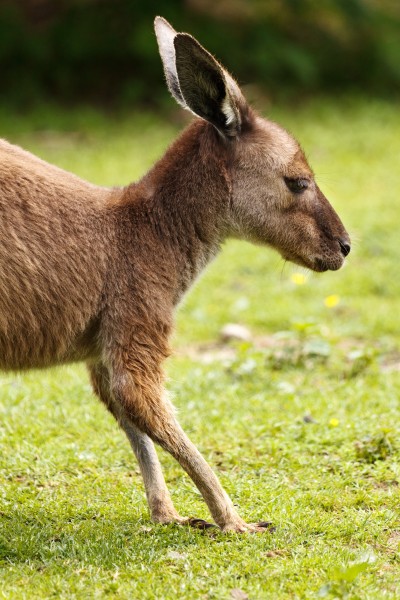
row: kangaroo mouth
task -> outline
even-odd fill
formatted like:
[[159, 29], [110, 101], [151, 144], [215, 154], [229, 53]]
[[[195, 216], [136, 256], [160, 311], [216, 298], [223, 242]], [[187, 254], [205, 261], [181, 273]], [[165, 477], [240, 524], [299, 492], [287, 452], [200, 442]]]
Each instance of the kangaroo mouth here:
[[342, 256], [338, 258], [332, 259], [330, 260], [318, 258], [315, 259], [313, 270], [317, 272], [335, 271], [340, 269], [344, 263], [344, 260]]
[[301, 266], [309, 269], [315, 272], [335, 271], [340, 269], [344, 263], [344, 259], [342, 255], [338, 256], [334, 256], [327, 258], [316, 257], [310, 258], [309, 257], [305, 258], [299, 255], [293, 254], [284, 254], [283, 258]]

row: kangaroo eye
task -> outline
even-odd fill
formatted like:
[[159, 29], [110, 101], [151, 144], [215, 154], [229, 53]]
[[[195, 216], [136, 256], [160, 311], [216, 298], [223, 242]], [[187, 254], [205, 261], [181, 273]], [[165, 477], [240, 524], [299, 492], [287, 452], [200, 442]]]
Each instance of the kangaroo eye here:
[[309, 180], [304, 178], [294, 178], [284, 177], [285, 182], [287, 186], [290, 191], [296, 194], [300, 194], [301, 193], [309, 187]]

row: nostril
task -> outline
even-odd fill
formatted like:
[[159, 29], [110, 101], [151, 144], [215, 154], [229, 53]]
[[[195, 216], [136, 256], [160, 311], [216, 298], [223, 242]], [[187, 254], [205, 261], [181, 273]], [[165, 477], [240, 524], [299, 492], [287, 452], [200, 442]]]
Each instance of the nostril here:
[[338, 241], [340, 246], [341, 252], [345, 258], [350, 252], [351, 248], [351, 244], [346, 241], [339, 239]]

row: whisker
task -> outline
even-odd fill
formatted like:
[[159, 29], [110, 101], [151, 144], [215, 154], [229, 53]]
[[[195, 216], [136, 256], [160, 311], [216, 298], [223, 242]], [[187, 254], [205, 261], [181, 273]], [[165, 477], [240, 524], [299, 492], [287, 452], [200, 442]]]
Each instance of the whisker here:
[[283, 281], [284, 271], [287, 264], [287, 260], [286, 259], [282, 259], [282, 266], [280, 276], [280, 280], [282, 284]]

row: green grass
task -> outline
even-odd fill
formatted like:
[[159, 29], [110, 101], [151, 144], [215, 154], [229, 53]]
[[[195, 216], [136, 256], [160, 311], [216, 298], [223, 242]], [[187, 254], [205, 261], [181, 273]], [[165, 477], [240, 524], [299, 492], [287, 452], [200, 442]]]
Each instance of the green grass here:
[[[400, 598], [400, 576], [400, 353], [398, 251], [398, 216], [400, 129], [397, 106], [382, 102], [343, 99], [336, 102], [319, 100], [304, 107], [272, 111], [270, 116], [294, 132], [306, 150], [321, 186], [357, 240], [345, 270], [318, 276], [305, 273], [305, 283], [299, 286], [298, 267], [285, 266], [271, 250], [230, 242], [180, 308], [174, 345], [177, 353], [167, 363], [169, 383], [184, 428], [218, 472], [223, 483], [247, 521], [271, 519], [277, 527], [273, 534], [258, 535], [208, 534], [174, 526], [158, 526], [149, 522], [142, 481], [128, 444], [109, 415], [91, 394], [84, 367], [78, 366], [20, 376], [2, 375], [0, 384], [0, 598], [13, 599], [57, 598], [228, 599], [247, 595], [251, 599], [335, 598], [364, 599]], [[0, 111], [1, 135], [94, 182], [114, 185], [136, 179], [149, 167], [173, 138], [180, 126], [154, 116], [134, 114], [111, 118], [89, 110], [60, 111], [49, 107], [26, 117]], [[170, 457], [160, 453], [174, 501], [181, 513], [207, 518], [207, 510], [194, 486]], [[242, 323], [252, 329], [253, 342], [225, 347], [218, 341], [219, 331], [226, 322]], [[325, 305], [327, 297], [334, 296], [331, 307]]]

